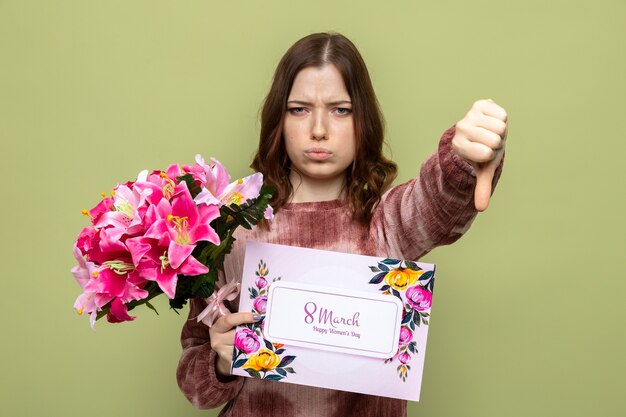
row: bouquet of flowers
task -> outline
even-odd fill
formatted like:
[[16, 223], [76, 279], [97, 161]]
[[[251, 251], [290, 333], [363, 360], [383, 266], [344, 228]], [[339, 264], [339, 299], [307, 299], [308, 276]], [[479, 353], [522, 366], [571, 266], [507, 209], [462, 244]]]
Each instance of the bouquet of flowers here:
[[230, 252], [234, 239], [233, 234], [238, 225], [250, 229], [264, 218], [270, 221], [274, 215], [269, 204], [272, 194], [271, 188], [264, 186], [262, 174], [256, 173], [232, 182], [226, 169], [212, 157], [208, 165], [199, 154], [194, 165], [170, 165], [166, 171], [141, 171], [136, 180], [117, 185], [109, 196], [102, 194], [103, 200], [90, 210], [83, 210], [83, 214], [91, 219], [91, 224], [80, 232], [73, 248], [77, 264], [71, 271], [83, 291], [76, 300], [74, 307], [80, 315], [89, 314], [92, 329], [97, 319], [106, 316], [109, 322], [121, 322], [136, 319], [127, 312], [142, 303], [156, 311], [149, 300], [163, 293], [169, 298], [169, 304], [175, 311], [182, 308], [190, 298], [212, 296], [219, 269], [223, 269], [224, 256]]

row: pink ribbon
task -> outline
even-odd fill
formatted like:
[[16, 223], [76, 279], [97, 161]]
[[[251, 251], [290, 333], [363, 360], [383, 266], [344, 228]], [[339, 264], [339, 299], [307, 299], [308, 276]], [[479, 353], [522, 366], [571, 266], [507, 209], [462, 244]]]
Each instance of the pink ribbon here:
[[197, 317], [197, 322], [201, 321], [209, 327], [213, 325], [215, 321], [221, 317], [230, 313], [230, 311], [225, 307], [224, 302], [225, 300], [232, 301], [238, 296], [240, 288], [240, 283], [233, 281], [231, 281], [216, 291], [209, 297], [205, 299], [208, 305]]

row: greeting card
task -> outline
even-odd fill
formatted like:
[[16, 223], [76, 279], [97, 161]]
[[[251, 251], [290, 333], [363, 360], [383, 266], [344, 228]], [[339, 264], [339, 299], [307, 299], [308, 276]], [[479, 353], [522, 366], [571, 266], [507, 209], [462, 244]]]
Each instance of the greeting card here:
[[435, 265], [405, 260], [350, 254], [249, 241], [246, 247], [239, 311], [257, 313], [264, 317], [258, 322], [236, 327], [231, 374], [249, 377], [417, 401], [420, 393], [434, 281]]

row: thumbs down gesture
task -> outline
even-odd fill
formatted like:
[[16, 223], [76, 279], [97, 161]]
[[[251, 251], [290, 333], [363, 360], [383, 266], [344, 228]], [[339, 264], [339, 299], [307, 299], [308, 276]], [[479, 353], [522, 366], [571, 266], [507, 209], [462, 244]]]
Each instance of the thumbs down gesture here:
[[474, 206], [479, 211], [487, 210], [492, 191], [492, 181], [497, 168], [501, 162], [504, 152], [506, 138], [508, 130], [507, 113], [503, 108], [490, 99], [476, 101], [463, 119], [456, 123], [455, 135], [452, 140], [452, 148], [457, 154], [471, 164], [476, 175], [476, 184], [474, 194]]

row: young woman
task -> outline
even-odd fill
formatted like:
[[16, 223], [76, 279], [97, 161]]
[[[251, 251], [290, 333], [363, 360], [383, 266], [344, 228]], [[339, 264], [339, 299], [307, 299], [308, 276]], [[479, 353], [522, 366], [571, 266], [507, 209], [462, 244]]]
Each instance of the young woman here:
[[[276, 216], [269, 227], [258, 227], [251, 231], [239, 228], [231, 255], [227, 256], [218, 288], [240, 281], [246, 240], [252, 240], [383, 257], [416, 260], [437, 246], [453, 243], [468, 229], [478, 212], [486, 209], [492, 190], [500, 176], [507, 126], [507, 112], [491, 100], [478, 100], [463, 119], [445, 131], [435, 152], [422, 165], [418, 177], [402, 185], [390, 186], [396, 175], [396, 165], [382, 155], [384, 121], [365, 65], [355, 46], [344, 36], [334, 33], [318, 33], [302, 38], [289, 49], [278, 64], [271, 88], [264, 102], [259, 147], [251, 166], [278, 189], [272, 203]], [[189, 318], [182, 331], [183, 350], [177, 373], [178, 384], [185, 395], [197, 408], [212, 408], [227, 403], [220, 416], [405, 416], [407, 401], [229, 375], [235, 326], [261, 319], [251, 313], [233, 313], [222, 316], [210, 327], [194, 319], [208, 305], [202, 300], [192, 300]], [[237, 310], [238, 302], [237, 298], [228, 306], [232, 312]]]

